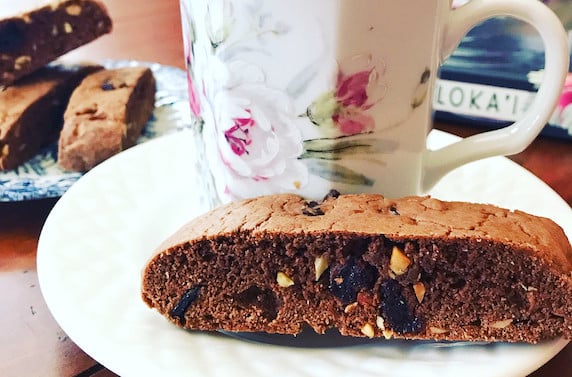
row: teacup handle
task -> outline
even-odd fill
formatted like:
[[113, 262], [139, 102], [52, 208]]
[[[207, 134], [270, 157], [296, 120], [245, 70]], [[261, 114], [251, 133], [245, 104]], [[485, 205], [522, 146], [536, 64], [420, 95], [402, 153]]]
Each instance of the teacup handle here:
[[464, 6], [450, 11], [444, 30], [441, 54], [441, 62], [452, 53], [466, 33], [478, 23], [494, 16], [510, 16], [529, 23], [539, 32], [545, 46], [545, 70], [543, 81], [533, 102], [523, 118], [504, 128], [477, 134], [435, 151], [426, 150], [424, 157], [424, 179], [422, 183], [422, 191], [427, 191], [444, 175], [451, 170], [471, 161], [493, 156], [517, 154], [522, 151], [532, 142], [549, 120], [559, 99], [569, 65], [569, 52], [567, 36], [559, 19], [550, 9], [538, 0], [473, 0]]

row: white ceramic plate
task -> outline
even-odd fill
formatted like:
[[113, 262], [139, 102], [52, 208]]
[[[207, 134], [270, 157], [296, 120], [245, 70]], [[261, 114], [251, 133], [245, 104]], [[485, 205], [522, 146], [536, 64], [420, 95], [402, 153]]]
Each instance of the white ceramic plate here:
[[[147, 308], [140, 298], [139, 288], [141, 269], [158, 243], [191, 218], [207, 210], [211, 204], [205, 192], [204, 171], [192, 131], [165, 136], [135, 147], [114, 157], [98, 166], [75, 183], [56, 205], [46, 222], [39, 241], [37, 265], [42, 292], [55, 318], [73, 341], [99, 362], [121, 376], [266, 376], [279, 374], [286, 376], [459, 376], [523, 376], [538, 368], [561, 350], [568, 343], [562, 339], [536, 345], [485, 344], [455, 345], [449, 343], [385, 341], [350, 347], [290, 347], [247, 341], [217, 334], [184, 331], [173, 326], [156, 312]], [[537, 178], [505, 158], [492, 158], [468, 165], [447, 176], [432, 192], [435, 197], [493, 203], [551, 217], [566, 228], [568, 235], [572, 234], [572, 211], [564, 201]], [[433, 131], [431, 145], [436, 146], [454, 140], [450, 135]]]
[[[81, 173], [65, 171], [59, 168], [57, 164], [57, 141], [39, 150], [38, 154], [27, 162], [12, 170], [6, 171], [0, 171], [0, 202], [9, 202], [56, 197], [60, 196], [74, 183], [81, 177]], [[157, 89], [155, 99], [155, 109], [137, 142], [138, 144], [174, 131], [189, 127], [190, 111], [188, 103], [186, 76], [185, 72], [180, 69], [155, 63], [148, 63], [133, 61], [115, 61], [109, 60], [101, 63], [108, 68], [115, 68], [127, 66], [149, 66], [153, 72], [157, 83]]]

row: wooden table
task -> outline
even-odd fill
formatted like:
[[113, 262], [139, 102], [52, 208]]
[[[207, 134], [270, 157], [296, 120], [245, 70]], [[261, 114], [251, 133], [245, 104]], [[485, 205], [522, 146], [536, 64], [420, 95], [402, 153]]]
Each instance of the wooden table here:
[[[37, 244], [42, 225], [58, 198], [41, 200], [0, 204], [0, 376], [8, 377], [15, 376], [95, 376], [102, 377], [115, 375], [93, 360], [74, 344], [52, 318], [41, 294], [37, 278], [35, 260]], [[105, 58], [153, 61], [175, 66], [184, 67], [177, 1], [146, 0], [134, 6], [132, 1], [108, 0], [106, 2], [115, 21], [115, 28], [113, 33], [67, 56], [72, 59], [101, 59]], [[559, 193], [568, 203], [572, 205], [572, 143], [539, 138], [530, 148], [512, 159], [534, 173]], [[552, 360], [531, 376], [537, 377], [559, 377], [572, 375], [572, 343]], [[477, 131], [449, 124], [437, 124], [438, 128], [464, 136]]]

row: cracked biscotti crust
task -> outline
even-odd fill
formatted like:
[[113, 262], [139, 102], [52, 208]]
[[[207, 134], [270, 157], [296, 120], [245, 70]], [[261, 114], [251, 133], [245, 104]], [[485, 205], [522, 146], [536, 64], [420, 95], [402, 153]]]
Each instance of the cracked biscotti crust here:
[[562, 229], [551, 220], [490, 205], [442, 201], [428, 197], [408, 197], [396, 200], [377, 195], [341, 195], [334, 193], [321, 202], [308, 202], [298, 196], [286, 194], [250, 199], [222, 206], [190, 222], [161, 244], [145, 268], [142, 281], [142, 299], [177, 325], [188, 329], [242, 331], [297, 334], [307, 325], [320, 334], [334, 327], [343, 335], [393, 338], [483, 341], [534, 342], [562, 336], [572, 338], [572, 248]]
[[106, 159], [134, 145], [151, 115], [154, 108], [156, 84], [152, 71], [146, 67], [126, 67], [123, 68], [103, 70], [87, 76], [73, 93], [64, 115], [64, 125], [60, 135], [58, 147], [58, 163], [63, 169], [73, 171], [87, 171]]
[[0, 92], [0, 170], [13, 169], [38, 153], [41, 147], [57, 139], [63, 123], [63, 114], [71, 93], [87, 74], [103, 68], [98, 65], [75, 65], [51, 64], [20, 80], [15, 84]]
[[112, 22], [103, 4], [96, 0], [56, 0], [38, 8], [0, 20], [0, 88], [8, 85], [74, 49], [90, 42], [112, 30]]

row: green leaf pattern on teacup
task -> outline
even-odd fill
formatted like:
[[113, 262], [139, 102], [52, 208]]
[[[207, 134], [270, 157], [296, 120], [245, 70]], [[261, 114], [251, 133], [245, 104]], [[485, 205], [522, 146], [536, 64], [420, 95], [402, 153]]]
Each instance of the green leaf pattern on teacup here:
[[333, 161], [315, 160], [310, 160], [308, 163], [308, 168], [311, 174], [316, 175], [333, 182], [350, 185], [373, 186], [375, 182], [373, 179]]
[[[374, 154], [378, 155], [394, 151], [398, 147], [395, 142], [378, 138], [371, 134], [370, 138], [364, 137], [368, 135], [358, 135], [341, 137], [332, 139], [326, 138], [307, 140], [304, 141], [304, 151], [299, 158], [307, 161], [310, 173], [331, 181], [351, 185], [359, 185], [372, 186], [375, 182], [375, 180], [333, 161], [365, 160]], [[383, 165], [383, 161], [370, 161]]]
[[326, 129], [335, 130], [334, 117], [339, 108], [339, 104], [335, 96], [333, 91], [324, 93], [317, 98], [307, 109], [306, 114], [312, 123], [318, 126], [324, 127]]
[[225, 1], [210, 1], [207, 5], [207, 9], [205, 21], [206, 30], [213, 50], [215, 50], [220, 44], [224, 43], [230, 34], [235, 20], [232, 16], [232, 3]]
[[361, 158], [365, 155], [376, 153], [389, 153], [395, 150], [397, 146], [394, 142], [373, 138], [357, 138], [341, 137], [333, 139], [326, 138], [309, 140], [304, 140], [304, 151], [300, 158], [302, 159], [309, 158], [313, 158], [329, 160], [340, 160], [354, 157]]

